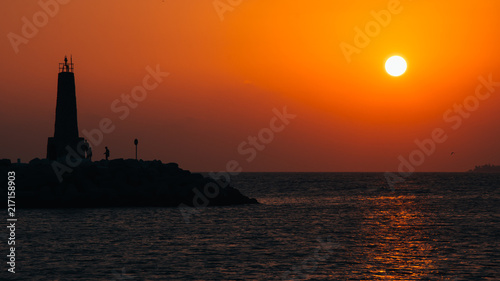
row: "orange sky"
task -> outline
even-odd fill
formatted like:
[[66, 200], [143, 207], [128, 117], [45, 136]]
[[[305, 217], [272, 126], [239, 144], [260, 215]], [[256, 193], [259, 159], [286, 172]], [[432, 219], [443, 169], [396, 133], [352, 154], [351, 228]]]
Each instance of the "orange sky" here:
[[[225, 11], [223, 7], [239, 1], [220, 0], [174, 1], [121, 1], [74, 0], [64, 4], [49, 5], [52, 15], [47, 15], [37, 1], [4, 1], [0, 17], [0, 40], [1, 65], [0, 158], [29, 160], [36, 157], [45, 157], [47, 138], [53, 135], [58, 65], [66, 54], [74, 57], [80, 131], [98, 128], [100, 119], [109, 118], [117, 128], [112, 133], [104, 135], [103, 143], [94, 147], [94, 155], [100, 159], [106, 145], [110, 148], [112, 158], [134, 158], [134, 137], [139, 139], [140, 158], [178, 162], [183, 168], [198, 171], [225, 170], [227, 161], [236, 160], [244, 171], [390, 171], [398, 169], [400, 155], [406, 158], [418, 148], [413, 141], [429, 138], [435, 128], [443, 128], [448, 138], [417, 167], [417, 171], [464, 171], [478, 164], [493, 163], [500, 164], [500, 128], [498, 124], [500, 101], [500, 87], [486, 99], [454, 130], [455, 121], [445, 122], [443, 114], [475, 93], [480, 75], [500, 82], [499, 1], [398, 1], [281, 1], [242, 1]], [[170, 73], [123, 121], [111, 108], [112, 102], [141, 84], [148, 66], [154, 68]], [[240, 154], [237, 147], [269, 126], [275, 108], [281, 111], [284, 107], [296, 117], [249, 161], [250, 154]], [[384, 72], [384, 61], [394, 53], [402, 56], [408, 61], [408, 71], [401, 77], [392, 77]], [[370, 41], [347, 59], [340, 47], [342, 43], [356, 47], [355, 28], [364, 29], [372, 24]], [[372, 11], [388, 10], [392, 9], [384, 25], [369, 23], [375, 20]], [[26, 38], [23, 17], [33, 24], [34, 17], [39, 26]], [[24, 38], [22, 43], [12, 41], [13, 36]], [[54, 0], [42, 0], [41, 3], [60, 3]], [[213, 3], [220, 3], [218, 13]]]

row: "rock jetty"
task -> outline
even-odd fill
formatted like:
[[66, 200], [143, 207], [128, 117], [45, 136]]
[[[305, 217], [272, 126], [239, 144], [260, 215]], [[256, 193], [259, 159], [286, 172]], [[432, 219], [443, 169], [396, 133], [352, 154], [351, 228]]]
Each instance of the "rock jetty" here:
[[[85, 160], [58, 178], [53, 160], [35, 158], [27, 164], [12, 163], [7, 159], [0, 160], [0, 172], [7, 180], [7, 171], [15, 171], [15, 200], [17, 208], [74, 208], [109, 207], [176, 207], [181, 204], [191, 206], [218, 206], [242, 204], [258, 204], [257, 200], [246, 197], [228, 183], [217, 180], [179, 168], [177, 163], [169, 163], [165, 164], [160, 161], [146, 161], [131, 159], [104, 160], [93, 162]], [[0, 189], [4, 189], [6, 195], [7, 184], [3, 184]]]

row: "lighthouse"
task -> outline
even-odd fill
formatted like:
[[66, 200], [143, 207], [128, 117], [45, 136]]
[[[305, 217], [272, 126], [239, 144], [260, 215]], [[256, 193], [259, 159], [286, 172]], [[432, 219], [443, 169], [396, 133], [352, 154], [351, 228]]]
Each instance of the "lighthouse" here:
[[84, 158], [85, 156], [83, 150], [84, 139], [79, 137], [78, 129], [77, 112], [76, 93], [75, 88], [74, 65], [72, 61], [72, 56], [69, 64], [66, 56], [64, 62], [59, 64], [56, 109], [54, 137], [48, 137], [47, 154], [47, 158], [51, 160], [63, 160], [71, 152], [72, 157], [77, 157]]

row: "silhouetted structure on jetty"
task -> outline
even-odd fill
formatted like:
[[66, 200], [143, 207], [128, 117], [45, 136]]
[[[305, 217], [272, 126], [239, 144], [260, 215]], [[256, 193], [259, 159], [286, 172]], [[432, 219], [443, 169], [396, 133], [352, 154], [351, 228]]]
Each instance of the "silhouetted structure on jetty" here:
[[[77, 151], [77, 152], [82, 150], [76, 148], [83, 143], [84, 139], [79, 137], [78, 128], [76, 95], [75, 86], [74, 65], [72, 60], [68, 63], [67, 57], [65, 57], [64, 62], [59, 64], [57, 95], [55, 125], [54, 137], [48, 137], [47, 154], [47, 159], [56, 160], [65, 158], [68, 153], [68, 150]], [[84, 158], [85, 154], [80, 156]]]

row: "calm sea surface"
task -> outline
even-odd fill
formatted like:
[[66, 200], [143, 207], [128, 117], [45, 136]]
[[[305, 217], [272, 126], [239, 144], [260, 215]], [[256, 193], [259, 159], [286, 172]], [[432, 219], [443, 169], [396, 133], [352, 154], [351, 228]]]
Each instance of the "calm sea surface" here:
[[[8, 274], [6, 262], [7, 246], [3, 243], [4, 269], [0, 276], [4, 281], [16, 277], [20, 280], [301, 280], [500, 280], [500, 174], [470, 174], [466, 173], [444, 174], [417, 174], [397, 186], [394, 192], [387, 189], [382, 173], [246, 173], [233, 178], [233, 185], [247, 195], [258, 199], [262, 204], [256, 205], [199, 209], [197, 214], [183, 216], [178, 208], [65, 209], [61, 210], [18, 210], [16, 264], [16, 274]], [[7, 231], [3, 231], [2, 240], [6, 240]]]

